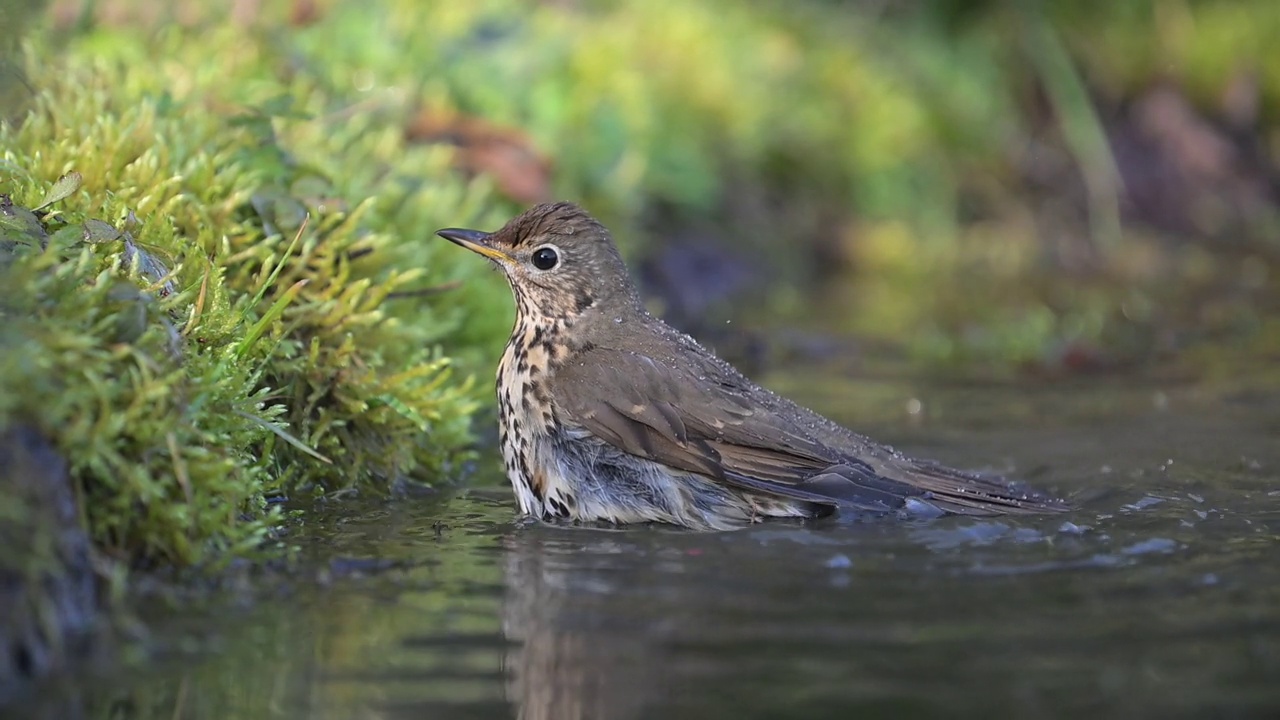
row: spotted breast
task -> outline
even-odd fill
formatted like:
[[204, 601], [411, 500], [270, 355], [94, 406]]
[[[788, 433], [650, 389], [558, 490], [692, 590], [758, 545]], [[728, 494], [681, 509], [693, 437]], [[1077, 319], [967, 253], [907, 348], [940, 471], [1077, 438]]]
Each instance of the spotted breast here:
[[546, 520], [569, 517], [575, 503], [571, 478], [565, 477], [557, 457], [557, 437], [562, 431], [554, 416], [551, 399], [547, 390], [547, 381], [565, 348], [554, 340], [565, 330], [566, 320], [549, 318], [539, 323], [526, 312], [518, 312], [516, 324], [497, 369], [496, 386], [499, 411], [499, 438], [506, 474], [512, 484], [522, 512]]

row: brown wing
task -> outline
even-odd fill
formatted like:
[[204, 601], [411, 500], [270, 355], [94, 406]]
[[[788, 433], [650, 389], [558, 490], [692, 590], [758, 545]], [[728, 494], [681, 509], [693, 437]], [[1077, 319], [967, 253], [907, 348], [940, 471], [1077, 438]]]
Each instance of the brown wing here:
[[760, 389], [727, 366], [709, 363], [695, 368], [665, 366], [642, 354], [597, 347], [557, 370], [555, 396], [561, 411], [598, 437], [623, 451], [753, 491], [827, 504], [882, 511], [903, 507], [907, 498], [918, 497], [943, 510], [963, 514], [1051, 510], [1059, 507], [1050, 498], [993, 480], [901, 456], [851, 433], [841, 446], [819, 441], [815, 436], [830, 435], [834, 426], [824, 419]]

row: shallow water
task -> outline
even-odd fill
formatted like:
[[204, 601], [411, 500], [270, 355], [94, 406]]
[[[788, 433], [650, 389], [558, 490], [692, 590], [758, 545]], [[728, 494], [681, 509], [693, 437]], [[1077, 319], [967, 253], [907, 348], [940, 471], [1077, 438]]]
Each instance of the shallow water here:
[[768, 383], [901, 448], [956, 464], [1010, 472], [1072, 497], [1082, 508], [1064, 517], [1000, 520], [768, 523], [735, 533], [701, 534], [650, 528], [619, 530], [558, 528], [518, 522], [506, 488], [395, 502], [338, 501], [310, 517], [291, 539], [303, 549], [286, 581], [273, 580], [148, 613], [153, 659], [46, 691], [30, 712], [48, 717], [213, 718], [814, 718], [937, 716], [1271, 717], [1280, 702], [1280, 395], [1212, 393], [1126, 380], [1025, 387], [799, 379], [796, 373]]

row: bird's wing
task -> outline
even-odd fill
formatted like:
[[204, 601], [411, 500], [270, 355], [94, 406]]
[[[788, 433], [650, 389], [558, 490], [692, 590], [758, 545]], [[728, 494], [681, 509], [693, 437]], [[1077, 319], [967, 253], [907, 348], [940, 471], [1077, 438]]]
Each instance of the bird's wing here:
[[860, 457], [854, 453], [869, 448], [866, 439], [850, 437], [853, 448], [832, 447], [816, 439], [815, 424], [827, 421], [791, 405], [753, 389], [750, 381], [721, 364], [705, 364], [691, 368], [662, 364], [641, 353], [596, 347], [556, 369], [554, 396], [562, 414], [594, 435], [625, 452], [755, 492], [820, 503], [878, 511], [900, 509], [909, 497], [921, 498], [943, 510], [963, 514], [1052, 510], [1058, 507], [1052, 499], [1007, 483], [900, 456], [885, 448], [877, 448], [877, 457]]

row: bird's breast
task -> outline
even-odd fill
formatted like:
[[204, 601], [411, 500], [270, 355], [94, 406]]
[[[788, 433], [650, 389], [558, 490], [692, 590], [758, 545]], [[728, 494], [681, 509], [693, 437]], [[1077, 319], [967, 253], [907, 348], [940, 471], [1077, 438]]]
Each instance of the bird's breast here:
[[559, 340], [564, 330], [562, 323], [556, 322], [544, 324], [524, 322], [518, 323], [507, 345], [499, 366], [496, 380], [500, 414], [514, 418], [523, 425], [523, 432], [544, 435], [553, 431], [555, 422], [550, 386], [555, 366], [568, 354], [568, 347]]
[[558, 444], [555, 439], [560, 430], [555, 417], [550, 390], [550, 382], [555, 366], [567, 353], [567, 349], [559, 340], [564, 328], [560, 323], [537, 324], [520, 320], [515, 327], [499, 364], [496, 381], [499, 410], [499, 439], [506, 472], [514, 487], [522, 509], [526, 513], [541, 516], [546, 515], [546, 504], [560, 482], [559, 459], [555, 455]]

